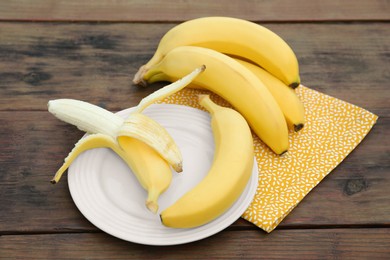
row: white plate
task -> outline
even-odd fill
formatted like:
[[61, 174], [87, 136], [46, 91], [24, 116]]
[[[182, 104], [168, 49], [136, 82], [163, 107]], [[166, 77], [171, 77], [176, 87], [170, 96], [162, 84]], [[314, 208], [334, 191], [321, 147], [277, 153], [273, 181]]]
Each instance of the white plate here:
[[[258, 180], [258, 173], [256, 159], [253, 169], [252, 176], [244, 192], [229, 210], [213, 221], [200, 227], [188, 229], [180, 229], [168, 228], [162, 225], [158, 214], [155, 215], [148, 211], [144, 205], [146, 192], [139, 184], [135, 176], [123, 161], [111, 150], [102, 148], [87, 151], [80, 155], [69, 168], [68, 175], [68, 182], [71, 195], [76, 205], [83, 215], [94, 225], [105, 232], [124, 240], [147, 245], [171, 245], [187, 243], [208, 237], [226, 228], [239, 218], [250, 204], [256, 191]], [[173, 172], [173, 179], [169, 189], [159, 198], [160, 211], [172, 204], [179, 197], [198, 183], [207, 173], [212, 161], [214, 150], [214, 145], [209, 114], [203, 111], [186, 106], [165, 104], [155, 104], [147, 108], [144, 113], [157, 121], [165, 127], [172, 136], [179, 147], [183, 157], [183, 172], [179, 174]], [[117, 113], [125, 118], [130, 113], [131, 108]]]

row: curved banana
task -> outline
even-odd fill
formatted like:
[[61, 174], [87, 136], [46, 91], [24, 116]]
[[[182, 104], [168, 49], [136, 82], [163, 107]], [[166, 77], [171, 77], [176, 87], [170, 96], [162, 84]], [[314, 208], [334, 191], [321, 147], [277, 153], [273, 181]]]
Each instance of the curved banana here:
[[215, 151], [212, 165], [206, 177], [190, 191], [185, 194], [172, 205], [161, 212], [160, 217], [165, 226], [177, 228], [191, 228], [205, 224], [220, 216], [236, 201], [244, 190], [250, 178], [252, 171], [254, 159], [254, 152], [252, 135], [249, 127], [246, 121], [239, 113], [232, 109], [223, 107], [216, 104], [210, 99], [208, 95], [201, 95], [199, 103], [211, 113], [211, 122], [215, 143]]
[[303, 128], [305, 123], [305, 114], [304, 107], [301, 101], [294, 90], [290, 88], [278, 79], [265, 70], [260, 67], [246, 61], [235, 59], [251, 71], [261, 80], [271, 93], [277, 102], [283, 113], [289, 128], [297, 132]]
[[145, 82], [152, 83], [156, 80], [164, 80], [173, 81], [183, 76], [193, 69], [201, 64], [205, 64], [207, 69], [204, 72], [194, 79], [192, 83], [215, 93], [222, 97], [226, 100], [245, 117], [252, 129], [265, 144], [269, 147], [277, 154], [282, 154], [288, 150], [288, 128], [282, 112], [274, 98], [269, 91], [259, 79], [249, 70], [232, 58], [226, 55], [210, 49], [200, 47], [188, 46], [182, 46], [174, 49], [167, 54], [162, 61], [152, 67], [141, 76]]
[[153, 57], [144, 65], [138, 71], [133, 80], [134, 84], [139, 84], [142, 80], [142, 74], [156, 64], [160, 62], [169, 51], [179, 46], [197, 46], [209, 48], [224, 53], [248, 59], [264, 68], [286, 84], [294, 88], [300, 84], [299, 69], [297, 58], [290, 46], [279, 36], [270, 30], [262, 26], [252, 22], [240, 19], [227, 17], [205, 17], [187, 21], [174, 27], [165, 34], [162, 38]]

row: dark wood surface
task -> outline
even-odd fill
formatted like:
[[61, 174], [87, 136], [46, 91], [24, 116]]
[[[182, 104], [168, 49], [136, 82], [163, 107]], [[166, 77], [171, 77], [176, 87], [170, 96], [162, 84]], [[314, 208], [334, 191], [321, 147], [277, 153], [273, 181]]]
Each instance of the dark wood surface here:
[[[308, 259], [390, 259], [390, 143], [389, 139], [390, 117], [390, 68], [390, 1], [248, 1], [225, 1], [223, 6], [207, 1], [41, 1], [0, 1], [0, 200], [0, 258], [21, 259], [58, 259], [62, 258], [101, 259], [251, 259], [255, 258]], [[302, 81], [306, 86], [365, 108], [379, 116], [377, 124], [359, 146], [303, 200], [270, 235], [241, 218], [222, 232], [204, 240], [184, 245], [161, 247], [144, 246], [123, 241], [103, 233], [84, 218], [71, 200], [65, 175], [62, 181], [54, 186], [48, 182], [74, 144], [83, 135], [76, 128], [61, 122], [46, 112], [47, 100], [58, 98], [73, 98], [82, 99], [114, 111], [136, 105], [141, 98], [162, 86], [158, 83], [146, 89], [132, 85], [131, 80], [136, 70], [150, 58], [161, 36], [170, 28], [182, 21], [204, 15], [226, 15], [239, 17], [262, 23], [283, 37], [294, 48], [300, 63]]]

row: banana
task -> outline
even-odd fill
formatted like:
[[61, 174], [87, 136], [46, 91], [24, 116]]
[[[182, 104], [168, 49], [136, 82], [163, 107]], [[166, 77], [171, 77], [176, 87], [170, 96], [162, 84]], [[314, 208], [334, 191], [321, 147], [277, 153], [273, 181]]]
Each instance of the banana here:
[[179, 228], [190, 228], [199, 226], [208, 223], [222, 214], [237, 200], [245, 188], [250, 178], [253, 166], [254, 159], [254, 152], [252, 135], [249, 127], [246, 121], [239, 113], [232, 109], [223, 107], [216, 104], [210, 99], [208, 95], [201, 95], [199, 99], [200, 104], [211, 113], [211, 123], [215, 144], [215, 151], [212, 165], [206, 177], [192, 189], [185, 194], [170, 206], [161, 212], [160, 217], [163, 224], [168, 227]]
[[305, 114], [304, 107], [301, 101], [293, 89], [290, 88], [281, 81], [262, 68], [246, 61], [235, 59], [240, 63], [254, 73], [264, 84], [271, 93], [277, 102], [283, 113], [289, 128], [297, 132], [303, 128], [305, 123]]
[[136, 85], [142, 83], [142, 75], [153, 66], [161, 61], [168, 52], [179, 46], [198, 46], [213, 49], [220, 52], [248, 59], [262, 67], [291, 87], [294, 88], [300, 84], [299, 69], [297, 58], [295, 54], [288, 44], [279, 36], [270, 30], [262, 26], [252, 22], [240, 19], [227, 17], [205, 17], [187, 21], [176, 26], [169, 30], [162, 38], [153, 57], [144, 65], [140, 67], [133, 80]]
[[213, 50], [201, 47], [187, 46], [182, 46], [174, 49], [165, 55], [163, 59], [157, 64], [149, 68], [142, 76], [145, 83], [152, 83], [158, 80], [164, 80], [173, 81], [188, 73], [194, 67], [204, 64], [207, 68], [203, 73], [194, 79], [192, 83], [215, 93], [222, 97], [226, 100], [245, 117], [252, 129], [265, 144], [269, 147], [277, 154], [282, 154], [288, 150], [288, 128], [283, 114], [276, 101], [270, 92], [258, 78], [250, 71], [231, 57]]
[[54, 184], [58, 182], [63, 174], [78, 155], [87, 150], [97, 148], [109, 148], [119, 155], [133, 171], [142, 187], [149, 192], [145, 203], [147, 208], [155, 214], [158, 210], [158, 198], [169, 186], [172, 179], [172, 173], [170, 167], [170, 163], [176, 171], [182, 171], [182, 158], [179, 150], [174, 141], [165, 129], [155, 121], [141, 113], [145, 108], [155, 101], [173, 93], [181, 89], [187, 85], [200, 73], [206, 68], [203, 66], [196, 69], [182, 79], [175, 82], [153, 93], [142, 100], [126, 120], [119, 116], [92, 104], [82, 101], [70, 99], [62, 99], [52, 100], [48, 102], [48, 111], [61, 120], [76, 126], [81, 130], [91, 133], [77, 142], [75, 146], [65, 159], [63, 164], [57, 172], [51, 181]]

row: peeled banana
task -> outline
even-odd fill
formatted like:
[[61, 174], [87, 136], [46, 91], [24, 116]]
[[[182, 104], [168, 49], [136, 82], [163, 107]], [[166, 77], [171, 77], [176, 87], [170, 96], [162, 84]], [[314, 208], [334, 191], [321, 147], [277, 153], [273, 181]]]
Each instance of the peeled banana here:
[[289, 128], [297, 132], [303, 128], [305, 123], [305, 113], [303, 104], [297, 95], [295, 91], [286, 85], [281, 81], [262, 68], [246, 61], [236, 59], [239, 63], [243, 65], [255, 74], [264, 84], [271, 93], [277, 102], [283, 113]]
[[191, 46], [183, 46], [175, 48], [166, 54], [160, 62], [152, 66], [142, 74], [142, 78], [145, 83], [152, 83], [159, 80], [163, 80], [174, 81], [190, 72], [193, 68], [205, 63], [207, 68], [203, 73], [194, 79], [192, 83], [215, 93], [222, 97], [226, 100], [245, 117], [252, 129], [265, 144], [269, 147], [277, 154], [282, 154], [288, 150], [288, 128], [283, 114], [278, 104], [275, 99], [262, 81], [249, 70], [234, 59], [224, 54], [207, 48]]
[[81, 130], [90, 133], [99, 133], [107, 135], [115, 139], [119, 138], [118, 134], [135, 138], [147, 144], [157, 151], [176, 171], [180, 172], [182, 165], [182, 158], [179, 149], [172, 138], [164, 128], [152, 119], [138, 113], [135, 113], [125, 120], [109, 111], [92, 104], [83, 101], [72, 99], [57, 99], [48, 102], [48, 110], [54, 115], [61, 120], [76, 126]]
[[142, 187], [149, 192], [146, 201], [146, 207], [151, 211], [156, 213], [158, 209], [158, 198], [169, 186], [172, 179], [172, 175], [169, 162], [175, 170], [181, 171], [182, 163], [182, 158], [179, 150], [172, 138], [164, 128], [152, 119], [141, 114], [142, 110], [155, 101], [161, 98], [171, 94], [181, 89], [191, 82], [194, 78], [205, 69], [204, 66], [196, 69], [179, 81], [177, 81], [166, 87], [159, 90], [142, 100], [133, 113], [125, 120], [118, 116], [104, 109], [86, 102], [70, 99], [64, 99], [52, 100], [48, 102], [48, 110], [59, 119], [74, 125], [90, 134], [80, 140], [65, 159], [64, 163], [56, 173], [51, 182], [57, 183], [65, 171], [76, 158], [80, 154], [85, 151], [91, 149], [104, 147], [112, 150], [122, 158], [133, 171]]
[[138, 71], [133, 80], [134, 84], [139, 84], [142, 80], [142, 75], [153, 66], [160, 62], [172, 49], [181, 46], [196, 46], [208, 48], [224, 53], [248, 59], [262, 67], [291, 87], [294, 88], [300, 84], [299, 69], [297, 58], [290, 46], [279, 36], [270, 30], [258, 24], [237, 18], [223, 17], [205, 17], [187, 21], [174, 27], [165, 34], [162, 38], [153, 57], [144, 65]]
[[250, 178], [254, 161], [254, 152], [252, 135], [249, 127], [246, 121], [239, 113], [232, 109], [223, 107], [216, 104], [210, 99], [208, 95], [202, 95], [199, 99], [200, 104], [211, 113], [211, 123], [215, 144], [215, 153], [212, 165], [206, 177], [190, 191], [185, 194], [170, 206], [161, 212], [160, 216], [162, 223], [166, 226], [176, 228], [190, 228], [199, 226], [209, 222], [221, 215], [237, 200], [245, 188]]
[[[117, 134], [121, 129], [121, 125], [116, 129], [110, 126], [116, 126], [116, 122], [122, 121], [122, 125], [124, 120], [120, 117], [108, 111], [100, 113], [103, 109], [89, 103], [76, 100], [67, 99], [53, 100], [49, 102], [49, 111], [53, 112], [57, 115], [56, 111], [58, 111], [57, 100], [61, 105], [61, 112], [68, 116], [62, 119], [67, 122], [75, 125], [87, 132], [92, 133], [79, 141], [65, 159], [63, 164], [52, 179], [52, 183], [57, 183], [65, 171], [78, 155], [87, 150], [97, 148], [109, 148], [119, 155], [133, 171], [142, 187], [148, 191], [148, 197], [146, 201], [146, 205], [148, 209], [155, 213], [157, 212], [158, 206], [157, 202], [159, 195], [165, 191], [170, 185], [172, 177], [170, 166], [167, 161], [160, 156], [156, 151], [147, 144], [141, 140], [124, 136], [118, 136], [118, 141], [116, 140]], [[139, 123], [138, 128], [148, 128]], [[176, 164], [182, 165], [181, 161]], [[148, 130], [153, 133], [153, 129]], [[105, 129], [100, 131], [101, 127]], [[81, 106], [83, 108], [78, 110]]]

